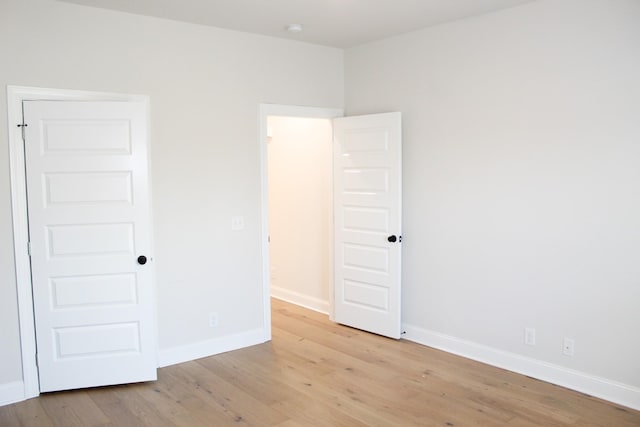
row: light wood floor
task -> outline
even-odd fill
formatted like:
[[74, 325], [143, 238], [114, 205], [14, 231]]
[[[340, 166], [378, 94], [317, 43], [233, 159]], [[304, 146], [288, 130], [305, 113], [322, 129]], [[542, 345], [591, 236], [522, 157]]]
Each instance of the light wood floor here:
[[640, 427], [640, 412], [625, 408], [539, 381], [402, 340], [398, 342], [333, 324], [323, 315], [284, 302], [273, 300], [273, 342], [161, 369], [158, 382], [46, 394], [34, 399], [0, 408], [0, 426], [154, 426], [399, 426], [585, 426]]

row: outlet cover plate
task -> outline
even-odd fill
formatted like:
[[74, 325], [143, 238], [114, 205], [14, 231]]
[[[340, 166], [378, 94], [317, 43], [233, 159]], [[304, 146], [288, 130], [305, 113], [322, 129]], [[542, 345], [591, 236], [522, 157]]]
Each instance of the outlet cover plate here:
[[209, 326], [213, 328], [218, 326], [218, 313], [215, 312], [211, 312], [209, 315]]
[[563, 354], [570, 357], [574, 356], [575, 352], [575, 340], [570, 338], [565, 337], [563, 340]]
[[535, 346], [536, 344], [536, 330], [533, 328], [525, 328], [524, 335], [524, 340], [525, 344], [531, 346]]

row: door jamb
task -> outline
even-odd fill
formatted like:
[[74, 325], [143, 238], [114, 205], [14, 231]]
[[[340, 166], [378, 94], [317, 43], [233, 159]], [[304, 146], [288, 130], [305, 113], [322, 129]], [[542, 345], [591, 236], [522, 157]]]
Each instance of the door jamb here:
[[[331, 119], [344, 116], [344, 108], [324, 108], [274, 104], [259, 104], [259, 115], [258, 138], [260, 157], [261, 197], [261, 222], [260, 226], [261, 240], [262, 278], [262, 294], [263, 304], [265, 341], [271, 340], [271, 314], [270, 291], [269, 225], [268, 174], [267, 125], [268, 116], [302, 117], [307, 118]], [[333, 319], [333, 287], [331, 284], [329, 291], [330, 318]]]
[[28, 250], [28, 227], [25, 161], [21, 129], [17, 125], [22, 123], [22, 102], [31, 100], [78, 101], [131, 101], [145, 103], [148, 121], [149, 97], [145, 95], [138, 95], [59, 89], [7, 85], [8, 131], [9, 143], [10, 177], [12, 216], [13, 220], [14, 252], [21, 349], [22, 371], [22, 379], [24, 390], [24, 399], [36, 397], [40, 394], [36, 356], [36, 344], [31, 271]]

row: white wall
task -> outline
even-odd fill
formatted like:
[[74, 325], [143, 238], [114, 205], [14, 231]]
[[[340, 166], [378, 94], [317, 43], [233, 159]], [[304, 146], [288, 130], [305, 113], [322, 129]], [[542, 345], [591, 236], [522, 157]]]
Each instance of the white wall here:
[[332, 258], [331, 245], [333, 232], [332, 207], [332, 128], [331, 120], [294, 117], [271, 117], [267, 118], [271, 137], [268, 147], [269, 216], [271, 284], [271, 295], [325, 313], [329, 313], [329, 288]]
[[[626, 404], [640, 406], [640, 342], [637, 338], [640, 316], [640, 3], [636, 0], [545, 0], [428, 29], [346, 50], [345, 54], [347, 115], [398, 110], [404, 115], [403, 319], [415, 339], [438, 344], [476, 357], [485, 351], [487, 360], [507, 359], [554, 374], [572, 376], [573, 380], [593, 381], [627, 395]], [[523, 345], [524, 327], [537, 328], [537, 346]], [[575, 357], [562, 355], [562, 337], [575, 338]]]
[[[0, 86], [18, 85], [143, 94], [151, 96], [151, 147], [160, 351], [160, 362], [169, 363], [188, 353], [214, 347], [217, 338], [242, 336], [263, 326], [260, 244], [260, 159], [258, 141], [258, 104], [268, 102], [284, 104], [341, 107], [343, 100], [343, 54], [342, 50], [259, 36], [43, 0], [2, 0], [0, 7]], [[0, 301], [0, 385], [21, 380], [20, 356], [12, 241], [6, 111], [6, 93], [0, 90]], [[231, 218], [235, 215], [245, 216], [245, 231], [231, 232]], [[208, 312], [219, 312], [219, 328], [208, 328]]]

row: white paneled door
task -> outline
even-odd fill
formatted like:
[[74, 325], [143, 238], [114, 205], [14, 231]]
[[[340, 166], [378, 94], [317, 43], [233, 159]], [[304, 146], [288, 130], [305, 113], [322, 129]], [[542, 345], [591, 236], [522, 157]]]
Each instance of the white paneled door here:
[[152, 275], [150, 266], [151, 232], [147, 156], [147, 121], [145, 104], [136, 102], [99, 102], [25, 101], [23, 105], [30, 244], [40, 392], [144, 381], [156, 379], [156, 354]]
[[399, 338], [401, 334], [401, 169], [402, 162], [401, 145], [401, 114], [397, 112], [334, 119], [334, 197], [335, 243], [334, 317], [336, 322], [392, 338]]

